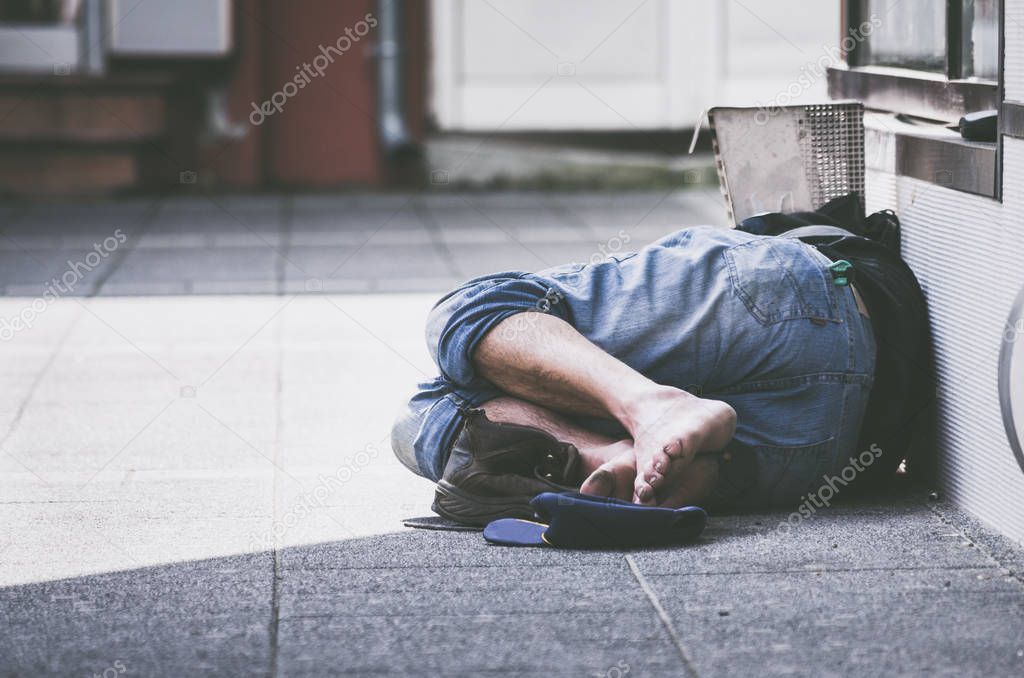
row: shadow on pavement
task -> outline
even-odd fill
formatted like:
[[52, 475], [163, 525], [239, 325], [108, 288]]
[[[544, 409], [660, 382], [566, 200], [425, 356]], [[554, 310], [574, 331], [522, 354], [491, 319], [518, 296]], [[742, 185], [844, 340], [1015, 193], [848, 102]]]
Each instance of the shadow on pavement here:
[[776, 528], [786, 514], [714, 517], [700, 543], [692, 547], [626, 552], [582, 552], [486, 546], [478, 533], [409, 530], [375, 536], [0, 588], [3, 629], [0, 645], [4, 675], [93, 675], [123, 665], [129, 675], [180, 675], [181, 666], [199, 674], [262, 675], [384, 674], [479, 675], [490, 673], [605, 676], [612, 667], [629, 667], [633, 675], [759, 675], [802, 674], [887, 675], [935, 672], [957, 665], [959, 675], [1014, 675], [1022, 664], [1023, 586], [972, 533], [914, 497], [833, 507], [785, 534]]

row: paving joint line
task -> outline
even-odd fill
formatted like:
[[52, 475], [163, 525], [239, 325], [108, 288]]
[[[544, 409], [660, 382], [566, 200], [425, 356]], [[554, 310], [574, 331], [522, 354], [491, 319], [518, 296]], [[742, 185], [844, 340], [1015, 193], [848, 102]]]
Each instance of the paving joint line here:
[[[500, 613], [485, 613], [474, 611], [462, 613], [439, 613], [433, 610], [427, 610], [421, 613], [409, 612], [400, 613], [386, 612], [363, 614], [353, 614], [349, 612], [332, 612], [297, 614], [283, 617], [280, 621], [289, 622], [305, 619], [360, 619], [364, 620], [387, 619], [460, 619], [484, 617], [498, 619], [524, 617], [534, 618], [551, 616], [564, 617], [565, 609], [548, 611], [520, 611]], [[633, 609], [597, 610], [592, 611], [574, 610], [573, 614], [577, 616], [617, 616], [629, 614], [648, 616], [651, 610], [648, 605]], [[665, 640], [660, 632], [656, 631], [650, 640]], [[357, 593], [373, 593], [361, 591]], [[598, 638], [605, 638], [599, 634]]]
[[41, 382], [52, 368], [58, 356], [63, 349], [73, 331], [84, 317], [85, 311], [80, 307], [78, 312], [58, 341], [45, 363], [38, 371], [25, 396], [8, 426], [7, 431], [0, 440], [0, 450], [2, 450], [13, 435], [22, 419]]
[[548, 210], [564, 223], [565, 223], [583, 230], [589, 237], [595, 239], [595, 242], [600, 242], [602, 234], [599, 232], [597, 227], [581, 217], [573, 210], [560, 201], [555, 193], [545, 197], [544, 203]]
[[[650, 577], [662, 577], [677, 576], [682, 577], [705, 576], [727, 576], [748, 575], [842, 573], [877, 572], [903, 571], [910, 572], [925, 572], [937, 570], [976, 570], [993, 568], [977, 565], [922, 566], [918, 567], [908, 566], [882, 565], [873, 567], [853, 568], [790, 569], [770, 570], [728, 571], [695, 571], [651, 574]], [[484, 565], [461, 565], [427, 566], [417, 564], [400, 566], [394, 565], [385, 566], [375, 565], [341, 567], [337, 566], [303, 567], [298, 569], [317, 571], [379, 570], [383, 569], [396, 570], [415, 569], [426, 570], [475, 569], [522, 567], [531, 569], [545, 567], [561, 569], [565, 564], [539, 564], [510, 566], [506, 564]], [[606, 567], [608, 563], [597, 565], [573, 565], [572, 567], [591, 567], [596, 569]]]
[[[953, 529], [980, 551], [1000, 569], [1010, 572], [1007, 576], [1015, 580], [1020, 585], [1024, 588], [1024, 573], [1005, 564], [1001, 558], [995, 554], [989, 546], [971, 534], [960, 524], [942, 511], [940, 505], [929, 503], [927, 506], [930, 511], [937, 516], [942, 523]], [[972, 520], [977, 520], [956, 507], [950, 507], [954, 510], [959, 510]], [[980, 524], [978, 529], [990, 529]], [[996, 538], [1002, 538], [1001, 535], [996, 534]]]
[[[275, 436], [272, 453], [274, 469], [272, 487], [271, 528], [272, 532], [280, 510], [279, 500], [281, 488], [281, 470], [280, 465], [284, 423], [283, 400], [283, 376], [284, 354], [284, 316], [278, 319], [275, 331], [277, 364], [276, 369], [275, 400]], [[270, 677], [275, 678], [278, 674], [280, 609], [280, 583], [282, 579], [281, 560], [281, 548], [276, 537], [272, 544], [271, 617], [268, 631], [270, 646]], [[283, 292], [283, 277], [280, 289]]]
[[275, 274], [277, 286], [277, 296], [283, 296], [286, 292], [286, 285], [288, 256], [291, 252], [292, 244], [292, 233], [294, 226], [294, 217], [295, 213], [294, 196], [290, 195], [283, 195], [280, 207], [280, 223], [279, 232], [281, 240], [275, 261]]
[[626, 555], [625, 559], [631, 572], [657, 614], [677, 651], [683, 663], [686, 675], [694, 678], [698, 678], [698, 674], [680, 637], [674, 626], [671, 618], [660, 602], [656, 593], [647, 581], [631, 555]]
[[[14, 245], [15, 249], [30, 259], [38, 266], [42, 268], [45, 265], [34, 255], [30, 249], [24, 246], [13, 236], [8, 234], [6, 229], [19, 225], [27, 218], [31, 211], [31, 207], [26, 204], [11, 207], [12, 213], [9, 218], [9, 220], [0, 227], [0, 238], [8, 241]], [[0, 291], [0, 296], [7, 296], [6, 289], [8, 285], [4, 282], [3, 287]], [[37, 251], [47, 251], [50, 247], [44, 247]], [[0, 118], [1, 123], [4, 118]]]
[[87, 294], [85, 298], [91, 298], [99, 296], [102, 289], [110, 278], [120, 269], [124, 262], [137, 248], [137, 243], [149, 232], [163, 208], [163, 198], [157, 198], [146, 210], [142, 216], [139, 230], [131, 239], [131, 244], [127, 247], [120, 247], [112, 253], [110, 265], [98, 274], [96, 282], [91, 293]]
[[437, 222], [428, 205], [418, 198], [413, 204], [413, 210], [424, 226], [430, 238], [432, 247], [448, 268], [448, 272], [458, 278], [464, 277], [458, 266], [454, 256], [442, 237], [442, 226]]

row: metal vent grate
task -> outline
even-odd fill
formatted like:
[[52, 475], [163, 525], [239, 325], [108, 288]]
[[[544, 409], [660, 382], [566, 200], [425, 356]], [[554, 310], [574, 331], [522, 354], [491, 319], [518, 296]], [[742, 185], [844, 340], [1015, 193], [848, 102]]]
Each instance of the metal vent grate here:
[[708, 113], [720, 182], [731, 221], [736, 224], [751, 216], [768, 212], [815, 210], [835, 198], [855, 192], [864, 208], [864, 146], [863, 107], [859, 102], [836, 102], [822, 104], [766, 108], [713, 108]]
[[864, 151], [863, 108], [859, 105], [842, 104], [804, 106], [801, 122], [804, 129], [799, 138], [801, 154], [813, 205], [819, 207], [833, 199], [855, 192], [860, 198], [863, 207], [865, 166]]

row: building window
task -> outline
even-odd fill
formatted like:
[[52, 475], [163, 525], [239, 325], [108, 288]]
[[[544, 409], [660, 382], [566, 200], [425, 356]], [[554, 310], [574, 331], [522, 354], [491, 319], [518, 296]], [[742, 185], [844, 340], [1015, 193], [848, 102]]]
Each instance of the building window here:
[[846, 0], [844, 13], [850, 39], [844, 39], [847, 67], [834, 69], [830, 74], [830, 92], [834, 98], [859, 98], [869, 107], [945, 122], [953, 122], [966, 113], [998, 108], [999, 42], [1000, 0]]
[[852, 0], [851, 5], [856, 12], [868, 17], [884, 17], [862, 46], [857, 65], [889, 66], [944, 74], [953, 79], [974, 77], [995, 82], [998, 74], [998, 28], [999, 0], [967, 0], [945, 3], [934, 0]]
[[[857, 99], [875, 113], [865, 117], [866, 132], [877, 152], [871, 168], [923, 180], [957, 190], [999, 199], [1001, 193], [999, 144], [996, 138], [971, 134], [969, 139], [946, 127], [967, 114], [1001, 109], [1001, 0], [844, 0], [842, 46], [846, 63], [828, 70], [829, 94], [834, 99]], [[1000, 129], [1007, 134], [1005, 109], [1000, 116]]]
[[945, 73], [947, 52], [946, 9], [943, 3], [932, 0], [905, 0], [892, 4], [887, 0], [867, 0], [856, 4], [861, 5], [856, 9], [869, 17], [877, 17], [877, 26], [857, 50], [857, 65], [871, 65], [897, 67], [939, 73]]
[[996, 0], [966, 0], [963, 4], [963, 19], [961, 25], [963, 45], [962, 58], [962, 77], [975, 77], [994, 82], [998, 81], [999, 63], [999, 27], [1000, 3]]

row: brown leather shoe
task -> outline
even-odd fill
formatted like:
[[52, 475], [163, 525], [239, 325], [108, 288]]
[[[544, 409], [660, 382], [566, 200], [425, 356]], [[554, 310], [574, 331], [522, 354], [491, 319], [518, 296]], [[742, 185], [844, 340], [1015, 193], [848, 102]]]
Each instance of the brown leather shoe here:
[[580, 455], [572, 444], [560, 442], [542, 430], [527, 426], [489, 421], [483, 410], [475, 409], [467, 412], [463, 428], [455, 441], [441, 480], [437, 483], [433, 510], [441, 516], [462, 524], [483, 525], [500, 518], [533, 518], [534, 512], [528, 503], [538, 494], [550, 491], [558, 492], [579, 489]]

